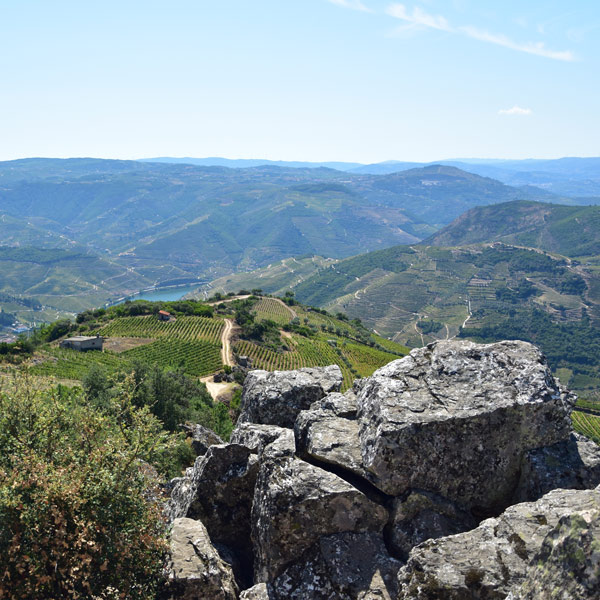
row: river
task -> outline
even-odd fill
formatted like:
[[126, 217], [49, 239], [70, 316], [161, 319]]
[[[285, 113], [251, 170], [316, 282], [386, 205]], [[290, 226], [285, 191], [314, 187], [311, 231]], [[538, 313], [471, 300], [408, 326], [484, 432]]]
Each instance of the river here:
[[190, 286], [182, 286], [165, 288], [148, 291], [143, 291], [117, 302], [117, 304], [124, 302], [126, 300], [142, 300], [140, 299], [151, 301], [171, 301], [178, 300], [189, 293], [196, 290], [201, 284]]

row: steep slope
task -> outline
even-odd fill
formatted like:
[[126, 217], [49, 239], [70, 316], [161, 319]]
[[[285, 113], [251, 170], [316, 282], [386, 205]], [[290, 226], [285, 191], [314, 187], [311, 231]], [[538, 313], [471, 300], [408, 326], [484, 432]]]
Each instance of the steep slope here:
[[[473, 206], [523, 198], [547, 198], [540, 190], [518, 189], [450, 167], [432, 166], [384, 176], [352, 174], [325, 168], [295, 168], [266, 165], [253, 168], [235, 169], [176, 164], [90, 159], [30, 159], [0, 163], [0, 229], [7, 244], [49, 247], [83, 248], [117, 264], [150, 285], [195, 281], [256, 269], [283, 259], [304, 254], [340, 258], [399, 244], [416, 243]], [[124, 285], [109, 296], [128, 294], [132, 287]], [[109, 294], [98, 298], [98, 303], [108, 300]], [[82, 280], [94, 278], [83, 273]]]
[[534, 247], [572, 257], [600, 254], [600, 206], [563, 206], [521, 201], [476, 208], [470, 210], [441, 230], [422, 242], [426, 245], [447, 246], [458, 246], [477, 243], [499, 241]]
[[[588, 394], [600, 390], [600, 272], [596, 258], [582, 264], [561, 256], [497, 242], [493, 244], [448, 248], [418, 245], [393, 247], [322, 265], [311, 275], [306, 271], [301, 281], [285, 274], [284, 266], [278, 264], [262, 271], [252, 287], [259, 287], [263, 281], [274, 286], [286, 282], [299, 301], [348, 314], [352, 318], [358, 318], [380, 334], [408, 346], [420, 346], [434, 340], [463, 336], [485, 341], [505, 339], [524, 339], [540, 345], [557, 373], [573, 387]], [[235, 289], [236, 276], [219, 280], [223, 288]], [[251, 274], [244, 274], [244, 282], [251, 285]], [[306, 269], [315, 268], [315, 263], [304, 265]]]
[[75, 250], [26, 247], [14, 247], [0, 246], [0, 292], [6, 295], [33, 298], [43, 305], [65, 311], [75, 312], [94, 305], [101, 305], [108, 298], [126, 291], [133, 292], [152, 283], [118, 264], [80, 249]]

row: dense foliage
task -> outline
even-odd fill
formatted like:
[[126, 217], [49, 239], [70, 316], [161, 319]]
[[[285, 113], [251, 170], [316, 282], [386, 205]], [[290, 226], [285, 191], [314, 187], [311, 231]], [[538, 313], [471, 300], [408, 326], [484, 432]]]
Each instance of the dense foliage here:
[[134, 401], [134, 382], [130, 378], [123, 381], [119, 390], [100, 406], [87, 400], [79, 390], [59, 387], [43, 391], [35, 390], [28, 379], [17, 379], [0, 396], [0, 598], [10, 600], [33, 600], [93, 598], [109, 600], [119, 598], [146, 600], [153, 596], [159, 578], [165, 547], [157, 493], [157, 476], [154, 466], [165, 462], [165, 456], [173, 451], [174, 442], [146, 406], [138, 408]]
[[135, 362], [130, 376], [123, 372], [111, 373], [97, 365], [92, 365], [82, 382], [87, 399], [92, 403], [99, 406], [107, 406], [119, 393], [124, 381], [131, 376], [134, 384], [131, 395], [131, 401], [137, 408], [146, 408], [158, 418], [165, 429], [172, 432], [180, 431], [180, 425], [188, 422], [201, 424], [217, 432], [221, 437], [228, 438], [233, 426], [226, 407], [221, 403], [214, 403], [204, 383], [186, 376], [182, 371], [166, 371], [157, 366]]

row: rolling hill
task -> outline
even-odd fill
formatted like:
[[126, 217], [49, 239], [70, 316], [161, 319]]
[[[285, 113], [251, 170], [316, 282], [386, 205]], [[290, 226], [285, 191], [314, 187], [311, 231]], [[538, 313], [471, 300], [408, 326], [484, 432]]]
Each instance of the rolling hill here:
[[[28, 367], [30, 373], [39, 376], [51, 376], [64, 380], [80, 381], [94, 364], [109, 372], [132, 369], [135, 362], [151, 364], [167, 369], [179, 370], [191, 377], [204, 377], [223, 370], [222, 341], [227, 332], [224, 320], [236, 318], [240, 311], [249, 311], [257, 328], [247, 330], [239, 326], [235, 327], [230, 342], [236, 356], [244, 355], [254, 368], [287, 369], [338, 364], [344, 376], [344, 389], [350, 388], [355, 377], [370, 375], [375, 369], [408, 352], [407, 348], [376, 335], [356, 321], [350, 321], [343, 315], [335, 315], [295, 303], [288, 307], [280, 298], [254, 297], [240, 299], [225, 298], [210, 309], [206, 304], [190, 301], [159, 303], [138, 301], [112, 307], [107, 310], [89, 311], [78, 316], [76, 323], [67, 334], [101, 335], [105, 337], [106, 349], [101, 352], [91, 351], [83, 353], [58, 347], [56, 341], [38, 348]], [[166, 322], [157, 319], [158, 309], [167, 309], [175, 317]]]
[[449, 246], [458, 246], [477, 243], [500, 241], [537, 248], [571, 257], [575, 257], [600, 254], [600, 206], [564, 206], [521, 201], [471, 209], [447, 226], [422, 242], [426, 245]]
[[560, 199], [534, 189], [518, 189], [450, 167], [433, 166], [384, 176], [351, 174], [324, 168], [296, 168], [269, 166], [239, 169], [178, 164], [90, 159], [30, 159], [0, 163], [0, 219], [14, 223], [9, 244], [31, 243], [31, 227], [46, 244], [75, 243], [112, 258], [157, 283], [174, 276], [161, 267], [168, 263], [178, 276], [196, 277], [257, 268], [287, 257], [310, 253], [339, 258], [391, 245], [419, 241], [474, 206], [518, 199]]
[[[301, 259], [302, 281], [293, 273], [289, 261], [264, 269], [254, 281], [265, 290], [287, 285], [299, 301], [358, 318], [379, 334], [407, 346], [420, 346], [434, 340], [462, 336], [484, 341], [515, 338], [536, 342], [547, 355], [555, 371], [574, 389], [589, 394], [600, 390], [600, 265], [596, 258], [581, 264], [566, 257], [533, 249], [496, 242], [496, 243], [447, 248], [421, 245], [398, 246], [328, 263], [310, 258]], [[213, 289], [233, 290], [242, 276], [246, 285], [252, 281], [251, 273], [222, 279], [212, 283]]]

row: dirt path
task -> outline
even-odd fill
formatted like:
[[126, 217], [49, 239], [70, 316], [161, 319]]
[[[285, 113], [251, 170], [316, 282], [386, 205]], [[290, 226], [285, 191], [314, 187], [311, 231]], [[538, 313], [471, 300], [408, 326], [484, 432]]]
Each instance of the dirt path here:
[[424, 338], [422, 333], [419, 329], [417, 325], [417, 322], [415, 322], [414, 325], [414, 329], [416, 333], [420, 336], [421, 340], [422, 346], [425, 346]]
[[208, 391], [212, 398], [216, 401], [225, 393], [235, 387], [235, 384], [227, 382], [217, 383], [213, 381], [213, 376], [209, 376], [200, 379], [201, 382], [205, 383]]
[[230, 342], [233, 329], [233, 321], [229, 319], [224, 319], [225, 325], [221, 338], [222, 349], [221, 351], [222, 361], [224, 365], [233, 366], [235, 365], [231, 348]]

